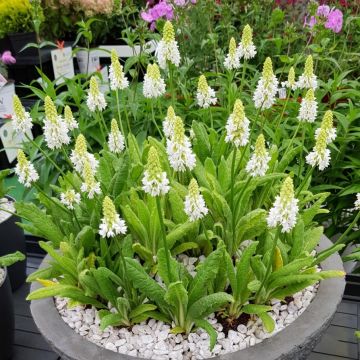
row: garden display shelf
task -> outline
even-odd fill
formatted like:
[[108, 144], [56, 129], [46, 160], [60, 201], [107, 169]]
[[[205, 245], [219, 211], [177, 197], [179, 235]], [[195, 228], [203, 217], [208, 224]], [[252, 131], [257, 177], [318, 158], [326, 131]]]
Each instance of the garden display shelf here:
[[[217, 358], [227, 360], [240, 358], [248, 360], [263, 359], [272, 360], [279, 359], [286, 360], [305, 359], [318, 342], [330, 323], [342, 298], [345, 285], [345, 280], [341, 278], [336, 278], [321, 282], [316, 296], [305, 312], [284, 330], [256, 345], [246, 349], [222, 355]], [[130, 359], [135, 358], [127, 355], [116, 353], [91, 343], [71, 329], [61, 318], [52, 298], [31, 301], [31, 313], [40, 332], [56, 352], [61, 355], [61, 359], [72, 360], [87, 360], [91, 358], [102, 359]], [[334, 254], [321, 264], [322, 269], [326, 270], [335, 268], [342, 269], [342, 262], [339, 254]], [[323, 236], [318, 247], [319, 251], [330, 246], [330, 240]], [[41, 286], [34, 282], [31, 287], [32, 292]], [[46, 257], [40, 267], [44, 267], [50, 257]]]

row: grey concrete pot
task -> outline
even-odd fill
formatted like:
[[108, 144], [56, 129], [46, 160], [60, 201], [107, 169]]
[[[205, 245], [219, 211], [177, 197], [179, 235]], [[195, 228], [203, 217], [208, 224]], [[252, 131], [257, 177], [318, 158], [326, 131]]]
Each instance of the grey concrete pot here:
[[[256, 345], [249, 348], [213, 358], [223, 360], [233, 360], [237, 359], [248, 360], [273, 360], [277, 359], [288, 360], [306, 359], [310, 352], [318, 342], [329, 324], [342, 298], [345, 285], [345, 279], [337, 278], [321, 282], [317, 295], [304, 313], [284, 330]], [[90, 342], [76, 333], [62, 320], [54, 304], [53, 298], [31, 301], [31, 313], [39, 330], [52, 347], [64, 360], [87, 360], [91, 359], [104, 360], [134, 360], [134, 357], [113, 352]], [[342, 271], [343, 265], [339, 254], [334, 254], [321, 264], [323, 270], [337, 269]], [[320, 251], [333, 245], [326, 237], [322, 237], [318, 250]], [[32, 283], [31, 291], [39, 288], [40, 284]], [[49, 259], [45, 259], [40, 267], [44, 267]]]

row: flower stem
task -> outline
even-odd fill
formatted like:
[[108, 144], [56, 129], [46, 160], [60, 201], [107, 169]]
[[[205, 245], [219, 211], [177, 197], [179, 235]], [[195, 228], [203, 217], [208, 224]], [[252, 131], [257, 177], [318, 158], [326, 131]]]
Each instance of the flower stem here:
[[[116, 96], [117, 109], [119, 121], [120, 128], [125, 140], [125, 144], [127, 147], [126, 141], [127, 138], [125, 134], [122, 122], [121, 116], [120, 103], [119, 94], [119, 90], [115, 90]], [[129, 125], [128, 123], [129, 130], [128, 128], [129, 133], [131, 131]]]
[[161, 138], [163, 138], [163, 135], [156, 121], [155, 117], [153, 101], [150, 100], [151, 111], [152, 115], [152, 120]]
[[347, 235], [351, 230], [357, 222], [359, 220], [360, 216], [360, 211], [358, 211], [358, 212], [354, 219], [351, 223], [346, 230], [339, 238], [335, 243], [334, 245], [337, 245], [342, 243], [346, 243], [346, 241], [343, 241]]
[[303, 188], [307, 182], [312, 173], [314, 169], [314, 167], [310, 166], [303, 180], [300, 185], [296, 191], [296, 196], [298, 196], [301, 192]]
[[242, 75], [240, 89], [240, 93], [242, 93], [244, 86], [245, 79], [246, 67], [247, 64], [246, 59], [243, 64]]
[[235, 232], [235, 217], [234, 198], [234, 192], [235, 172], [235, 168], [236, 158], [237, 148], [235, 147], [233, 151], [233, 154], [231, 166], [231, 196], [230, 200], [232, 215], [232, 240], [230, 248], [231, 253], [233, 251], [233, 247], [235, 243], [235, 237], [236, 239]]
[[160, 198], [158, 195], [156, 198], [156, 202], [159, 220], [160, 222], [162, 236], [163, 242], [163, 246], [166, 254], [165, 259], [166, 257], [166, 263], [168, 271], [168, 274], [170, 282], [171, 283], [173, 279], [172, 278], [172, 274], [170, 264], [169, 253], [168, 246], [166, 238], [165, 226], [164, 225], [163, 216], [161, 206]]

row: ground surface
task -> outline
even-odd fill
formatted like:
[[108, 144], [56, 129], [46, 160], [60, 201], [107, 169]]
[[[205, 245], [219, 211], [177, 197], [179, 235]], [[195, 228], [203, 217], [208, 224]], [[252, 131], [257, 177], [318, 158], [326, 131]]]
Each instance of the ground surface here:
[[[354, 332], [360, 328], [360, 303], [354, 296], [350, 297], [345, 296], [337, 311], [331, 325], [314, 351], [307, 360], [329, 360], [360, 359], [360, 344], [354, 336]], [[53, 352], [38, 331], [31, 317], [29, 303], [24, 300], [29, 291], [29, 285], [25, 284], [14, 293], [15, 311], [15, 340], [13, 360], [61, 360], [58, 355]], [[27, 270], [28, 274], [36, 270], [41, 261], [41, 256], [29, 256], [27, 260]]]

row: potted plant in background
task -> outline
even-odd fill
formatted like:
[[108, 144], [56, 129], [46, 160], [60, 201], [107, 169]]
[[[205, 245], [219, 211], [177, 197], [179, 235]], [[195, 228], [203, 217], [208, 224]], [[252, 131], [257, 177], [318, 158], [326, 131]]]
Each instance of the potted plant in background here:
[[10, 267], [17, 262], [25, 259], [25, 255], [20, 252], [17, 252], [12, 254], [8, 254], [0, 257], [0, 330], [0, 352], [2, 360], [7, 360], [11, 358], [12, 353], [12, 349], [14, 338], [14, 315], [12, 295], [11, 287], [9, 277], [8, 267]]
[[[9, 168], [4, 170], [0, 171], [0, 232], [1, 236], [0, 243], [0, 256], [1, 256], [19, 251], [25, 254], [26, 252], [25, 236], [23, 231], [16, 223], [19, 219], [15, 213], [14, 199], [8, 195], [7, 195], [10, 188], [5, 187], [5, 178], [10, 174], [11, 170]], [[20, 261], [7, 270], [8, 272], [12, 289], [15, 290], [21, 286], [24, 282], [26, 277], [26, 260], [24, 256], [23, 261]]]

